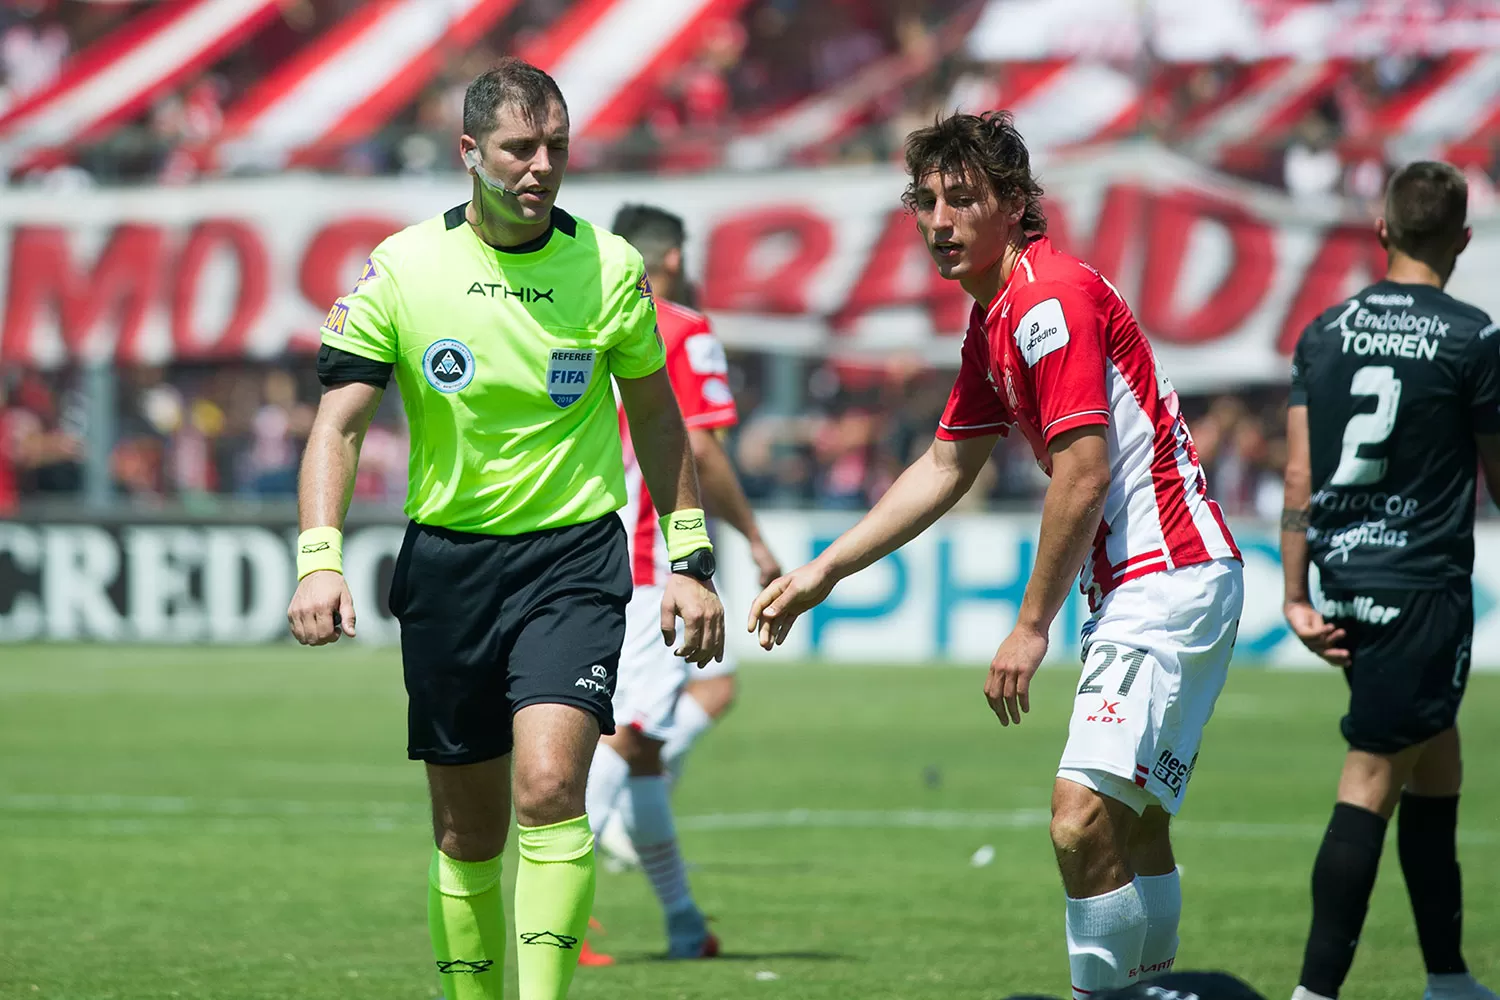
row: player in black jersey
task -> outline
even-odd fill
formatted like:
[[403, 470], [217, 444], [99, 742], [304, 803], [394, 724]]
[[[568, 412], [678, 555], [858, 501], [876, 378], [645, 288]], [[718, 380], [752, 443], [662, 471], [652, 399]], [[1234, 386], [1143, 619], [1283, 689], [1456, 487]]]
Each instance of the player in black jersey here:
[[[1351, 964], [1374, 882], [1387, 824], [1399, 800], [1398, 849], [1428, 973], [1427, 1000], [1494, 1000], [1496, 995], [1470, 977], [1461, 954], [1461, 884], [1455, 844], [1461, 765], [1456, 717], [1467, 680], [1474, 620], [1471, 583], [1477, 466], [1482, 465], [1493, 496], [1500, 485], [1500, 339], [1488, 315], [1442, 291], [1471, 234], [1465, 223], [1467, 191], [1463, 174], [1445, 163], [1411, 163], [1392, 177], [1377, 232], [1389, 258], [1386, 278], [1324, 312], [1302, 333], [1293, 358], [1282, 547], [1286, 618], [1302, 642], [1329, 662], [1344, 669], [1352, 694], [1340, 728], [1349, 745], [1333, 814], [1312, 871], [1313, 919], [1295, 1000], [1336, 997]], [[1319, 567], [1322, 598], [1315, 606], [1307, 581], [1310, 561]]]

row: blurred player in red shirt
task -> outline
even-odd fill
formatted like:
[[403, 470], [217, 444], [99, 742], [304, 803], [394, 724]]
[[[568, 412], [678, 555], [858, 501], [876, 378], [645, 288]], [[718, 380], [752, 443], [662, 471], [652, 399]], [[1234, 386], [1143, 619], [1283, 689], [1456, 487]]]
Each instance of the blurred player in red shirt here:
[[[598, 842], [642, 866], [665, 913], [670, 958], [712, 957], [719, 948], [689, 890], [670, 808], [668, 768], [675, 770], [691, 744], [727, 709], [734, 696], [734, 667], [732, 659], [695, 673], [661, 641], [661, 588], [672, 572], [656, 509], [637, 465], [623, 408], [620, 417], [629, 500], [620, 513], [628, 534], [634, 587], [613, 702], [618, 728], [614, 735], [602, 737], [589, 775], [586, 808]], [[746, 536], [764, 585], [782, 573], [766, 545], [719, 436], [739, 420], [730, 388], [725, 354], [705, 316], [677, 303], [686, 290], [682, 267], [684, 228], [681, 218], [652, 206], [626, 205], [618, 213], [611, 228], [641, 252], [656, 296], [659, 330], [665, 346], [667, 372], [687, 428], [706, 510]], [[591, 951], [585, 964], [603, 964]]]
[[750, 625], [767, 648], [782, 641], [797, 616], [825, 598], [837, 582], [891, 552], [930, 526], [970, 488], [1001, 436], [1018, 430], [1051, 480], [1044, 502], [1034, 566], [1013, 627], [991, 662], [984, 693], [1002, 724], [1019, 724], [1029, 708], [1029, 683], [1047, 653], [1051, 626], [1079, 572], [1093, 614], [1080, 637], [1085, 666], [1053, 792], [1051, 833], [1065, 888], [1067, 942], [1075, 1000], [1172, 968], [1182, 899], [1168, 831], [1193, 771], [1202, 733], [1224, 681], [1244, 599], [1240, 555], [1208, 488], [1175, 394], [1124, 300], [1098, 271], [1052, 246], [1024, 142], [1006, 113], [957, 114], [909, 135], [905, 155], [911, 183], [904, 197], [939, 271], [975, 298], [956, 382], [930, 450], [903, 474], [868, 515], [812, 562], [768, 586], [753, 605]]

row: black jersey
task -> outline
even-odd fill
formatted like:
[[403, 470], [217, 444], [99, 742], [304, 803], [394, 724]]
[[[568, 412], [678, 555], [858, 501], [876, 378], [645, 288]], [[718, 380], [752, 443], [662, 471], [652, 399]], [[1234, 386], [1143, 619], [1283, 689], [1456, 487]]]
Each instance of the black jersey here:
[[1500, 432], [1500, 338], [1486, 313], [1430, 286], [1381, 281], [1325, 312], [1304, 330], [1294, 352], [1290, 403], [1307, 405], [1311, 455], [1310, 553], [1325, 587], [1439, 588], [1472, 575], [1477, 463], [1474, 435]]

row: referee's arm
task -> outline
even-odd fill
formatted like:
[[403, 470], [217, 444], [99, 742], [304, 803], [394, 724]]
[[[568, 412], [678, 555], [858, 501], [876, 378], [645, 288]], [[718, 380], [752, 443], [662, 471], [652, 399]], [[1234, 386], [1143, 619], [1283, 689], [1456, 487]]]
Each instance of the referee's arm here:
[[[665, 368], [639, 378], [616, 377], [640, 470], [659, 513], [701, 508], [697, 474], [681, 413]], [[668, 591], [663, 603], [662, 632], [667, 643], [675, 642], [675, 618], [682, 617], [685, 633], [677, 654], [701, 666], [722, 658], [724, 643], [723, 609], [710, 583], [674, 573], [668, 583]]]
[[[359, 452], [365, 435], [383, 395], [383, 387], [363, 381], [349, 381], [330, 386], [323, 395], [306, 445], [299, 476], [299, 531], [329, 526], [341, 532], [355, 483]], [[355, 614], [351, 595], [341, 572], [326, 570], [311, 573], [302, 579], [287, 614], [292, 633], [302, 645], [321, 645], [338, 640], [340, 633], [355, 636]]]

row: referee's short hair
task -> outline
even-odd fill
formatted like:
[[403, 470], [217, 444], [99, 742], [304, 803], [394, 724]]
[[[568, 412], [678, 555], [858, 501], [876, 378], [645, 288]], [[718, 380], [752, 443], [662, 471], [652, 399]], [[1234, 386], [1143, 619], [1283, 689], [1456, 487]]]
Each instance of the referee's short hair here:
[[1425, 263], [1446, 259], [1457, 251], [1465, 229], [1467, 202], [1467, 185], [1465, 177], [1456, 167], [1443, 162], [1417, 161], [1402, 167], [1391, 178], [1387, 188], [1384, 211], [1388, 244], [1394, 249]]
[[626, 204], [618, 210], [610, 230], [634, 246], [650, 267], [660, 266], [669, 251], [682, 248], [685, 241], [685, 226], [681, 217], [656, 206], [641, 204]]
[[497, 113], [501, 107], [510, 106], [519, 109], [529, 124], [545, 118], [554, 101], [567, 118], [567, 104], [555, 80], [544, 71], [517, 57], [510, 56], [500, 59], [494, 67], [476, 77], [466, 89], [463, 112], [463, 132], [479, 141], [495, 129]]

